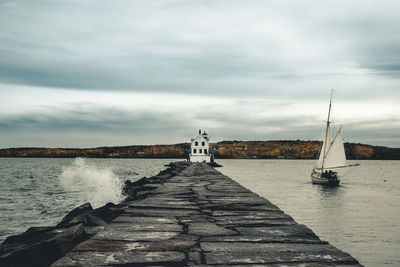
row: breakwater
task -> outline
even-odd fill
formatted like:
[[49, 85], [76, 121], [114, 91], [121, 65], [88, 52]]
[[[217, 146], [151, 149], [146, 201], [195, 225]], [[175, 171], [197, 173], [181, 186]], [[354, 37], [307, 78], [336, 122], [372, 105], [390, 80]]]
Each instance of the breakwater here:
[[125, 192], [128, 196], [124, 202], [118, 205], [109, 204], [96, 210], [91, 209], [89, 203], [71, 211], [57, 227], [29, 229], [25, 234], [8, 238], [0, 247], [0, 265], [9, 266], [76, 266], [134, 266], [157, 265], [179, 266], [186, 265], [236, 265], [267, 264], [275, 266], [285, 265], [322, 266], [359, 265], [356, 259], [319, 239], [307, 226], [297, 224], [294, 220], [265, 199], [260, 197], [206, 164], [192, 164], [187, 167], [185, 163], [174, 163], [165, 171], [154, 177], [142, 179], [134, 183], [126, 183]]

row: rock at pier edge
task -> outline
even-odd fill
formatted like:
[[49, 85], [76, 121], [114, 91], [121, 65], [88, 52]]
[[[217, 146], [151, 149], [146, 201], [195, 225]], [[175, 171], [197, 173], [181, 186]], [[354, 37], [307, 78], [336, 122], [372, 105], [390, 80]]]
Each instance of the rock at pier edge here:
[[[205, 163], [191, 163], [177, 162], [170, 165], [168, 169], [153, 177], [141, 179], [137, 182], [126, 184], [125, 191], [129, 195], [125, 201], [118, 205], [110, 205], [94, 210], [87, 206], [71, 212], [58, 226], [69, 230], [82, 231], [83, 236], [75, 239], [63, 250], [63, 240], [55, 244], [60, 248], [56, 258], [47, 261], [45, 265], [35, 264], [36, 252], [45, 254], [38, 248], [29, 250], [29, 246], [33, 247], [38, 242], [45, 243], [46, 239], [33, 242], [24, 241], [18, 244], [17, 240], [6, 240], [2, 245], [0, 251], [0, 266], [122, 266], [151, 266], [224, 265], [311, 266], [362, 266], [352, 256], [319, 239], [308, 227], [296, 223], [293, 219], [267, 200], [250, 191]], [[18, 256], [24, 255], [24, 261], [17, 261]], [[20, 248], [16, 252], [13, 248]]]

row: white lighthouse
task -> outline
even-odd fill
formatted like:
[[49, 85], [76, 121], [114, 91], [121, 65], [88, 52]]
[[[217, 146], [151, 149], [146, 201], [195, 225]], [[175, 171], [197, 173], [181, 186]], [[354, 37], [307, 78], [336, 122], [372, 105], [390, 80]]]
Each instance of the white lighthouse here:
[[210, 162], [210, 153], [209, 138], [208, 134], [204, 131], [202, 134], [200, 129], [198, 134], [195, 138], [191, 139], [191, 141], [190, 162]]

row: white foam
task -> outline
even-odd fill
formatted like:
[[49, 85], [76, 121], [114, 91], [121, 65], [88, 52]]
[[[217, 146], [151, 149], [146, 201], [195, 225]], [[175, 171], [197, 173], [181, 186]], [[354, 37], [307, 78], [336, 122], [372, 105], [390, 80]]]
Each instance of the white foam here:
[[60, 183], [67, 192], [76, 192], [80, 194], [83, 201], [90, 202], [93, 207], [98, 207], [110, 202], [118, 203], [122, 200], [121, 189], [121, 180], [115, 175], [111, 169], [105, 168], [100, 168], [82, 158], [77, 158], [68, 166], [63, 166], [62, 171], [59, 177]]

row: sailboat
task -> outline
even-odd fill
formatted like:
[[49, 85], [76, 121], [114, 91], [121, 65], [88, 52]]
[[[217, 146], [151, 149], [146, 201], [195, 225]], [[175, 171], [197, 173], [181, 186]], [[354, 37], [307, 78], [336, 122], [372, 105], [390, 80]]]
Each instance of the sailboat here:
[[321, 148], [317, 162], [317, 167], [312, 170], [311, 177], [313, 184], [318, 184], [330, 186], [338, 186], [340, 182], [340, 178], [338, 173], [336, 170], [340, 168], [350, 167], [355, 165], [346, 165], [346, 158], [343, 140], [341, 136], [341, 131], [342, 127], [335, 133], [332, 132], [330, 117], [331, 115], [332, 97], [333, 89], [331, 93], [329, 105], [328, 116], [324, 133], [324, 136]]

